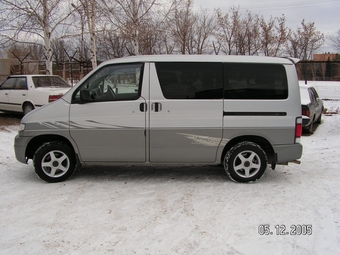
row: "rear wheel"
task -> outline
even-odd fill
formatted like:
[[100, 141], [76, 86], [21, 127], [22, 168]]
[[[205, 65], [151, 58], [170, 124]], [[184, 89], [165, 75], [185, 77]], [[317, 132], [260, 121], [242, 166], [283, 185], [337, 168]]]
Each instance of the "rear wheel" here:
[[322, 121], [322, 113], [321, 113], [316, 122], [319, 123], [323, 122]]
[[312, 121], [308, 127], [307, 128], [308, 133], [311, 134], [313, 133], [313, 128], [314, 120], [312, 120]]
[[43, 180], [47, 182], [59, 182], [67, 180], [75, 172], [76, 166], [75, 153], [65, 144], [61, 142], [54, 141], [45, 143], [37, 150], [33, 158], [33, 162], [35, 171], [38, 176]]
[[32, 104], [30, 103], [26, 103], [24, 106], [23, 111], [24, 115], [28, 114], [30, 111], [34, 110], [34, 108]]
[[261, 147], [257, 144], [249, 141], [245, 141], [237, 144], [230, 149], [226, 154], [224, 158], [224, 168], [230, 179], [237, 182], [251, 182], [260, 179], [263, 175], [267, 167], [267, 158], [266, 154]]

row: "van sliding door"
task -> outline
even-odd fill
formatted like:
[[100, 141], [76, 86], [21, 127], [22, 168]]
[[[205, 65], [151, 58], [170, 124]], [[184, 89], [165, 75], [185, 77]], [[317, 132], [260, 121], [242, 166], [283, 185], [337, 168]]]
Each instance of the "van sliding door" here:
[[150, 63], [150, 95], [149, 104], [150, 108], [149, 115], [149, 160], [153, 163], [203, 163], [216, 162], [216, 153], [222, 139], [223, 105], [222, 63], [176, 63]]

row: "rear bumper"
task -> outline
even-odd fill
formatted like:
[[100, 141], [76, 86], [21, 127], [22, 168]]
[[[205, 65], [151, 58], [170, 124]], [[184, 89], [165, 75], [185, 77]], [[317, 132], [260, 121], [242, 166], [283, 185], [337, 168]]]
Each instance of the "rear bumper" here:
[[299, 142], [298, 144], [286, 145], [282, 145], [274, 146], [274, 150], [277, 156], [277, 162], [275, 163], [286, 163], [290, 161], [296, 160], [302, 157], [303, 147]]
[[302, 118], [302, 123], [303, 127], [305, 127], [309, 126], [309, 125], [311, 121], [311, 119], [307, 116], [303, 115]]

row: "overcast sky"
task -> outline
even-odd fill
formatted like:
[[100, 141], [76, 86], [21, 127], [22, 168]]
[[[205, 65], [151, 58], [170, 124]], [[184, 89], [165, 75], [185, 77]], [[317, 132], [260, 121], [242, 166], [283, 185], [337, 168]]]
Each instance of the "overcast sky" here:
[[267, 19], [271, 17], [280, 17], [283, 13], [286, 17], [286, 25], [291, 29], [296, 30], [300, 26], [303, 19], [308, 22], [315, 22], [316, 28], [327, 36], [330, 35], [335, 35], [338, 30], [340, 30], [340, 0], [274, 0], [237, 0], [239, 1], [231, 0], [194, 0], [194, 8], [198, 10], [204, 8], [212, 10], [218, 8], [226, 12], [233, 6], [239, 7], [241, 11], [250, 11], [253, 13], [259, 13]]

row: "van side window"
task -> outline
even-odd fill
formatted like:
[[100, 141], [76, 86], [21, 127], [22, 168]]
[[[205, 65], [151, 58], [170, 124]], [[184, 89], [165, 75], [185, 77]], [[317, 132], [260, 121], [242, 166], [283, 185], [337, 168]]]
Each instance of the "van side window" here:
[[75, 92], [73, 96], [72, 103], [97, 102], [127, 100], [135, 100], [140, 97], [141, 83], [142, 79], [143, 67], [143, 63], [135, 63], [131, 64], [121, 64], [107, 65], [101, 68], [85, 81]]
[[165, 63], [161, 62], [162, 63], [156, 63], [157, 74], [164, 97], [168, 99], [223, 99], [223, 94], [222, 69], [222, 64], [218, 63], [180, 63], [170, 62]]
[[285, 69], [283, 65], [273, 64], [251, 64], [231, 63], [224, 65], [224, 81], [225, 85], [224, 98], [227, 99], [268, 99], [266, 100], [275, 99], [288, 99], [288, 84]]

